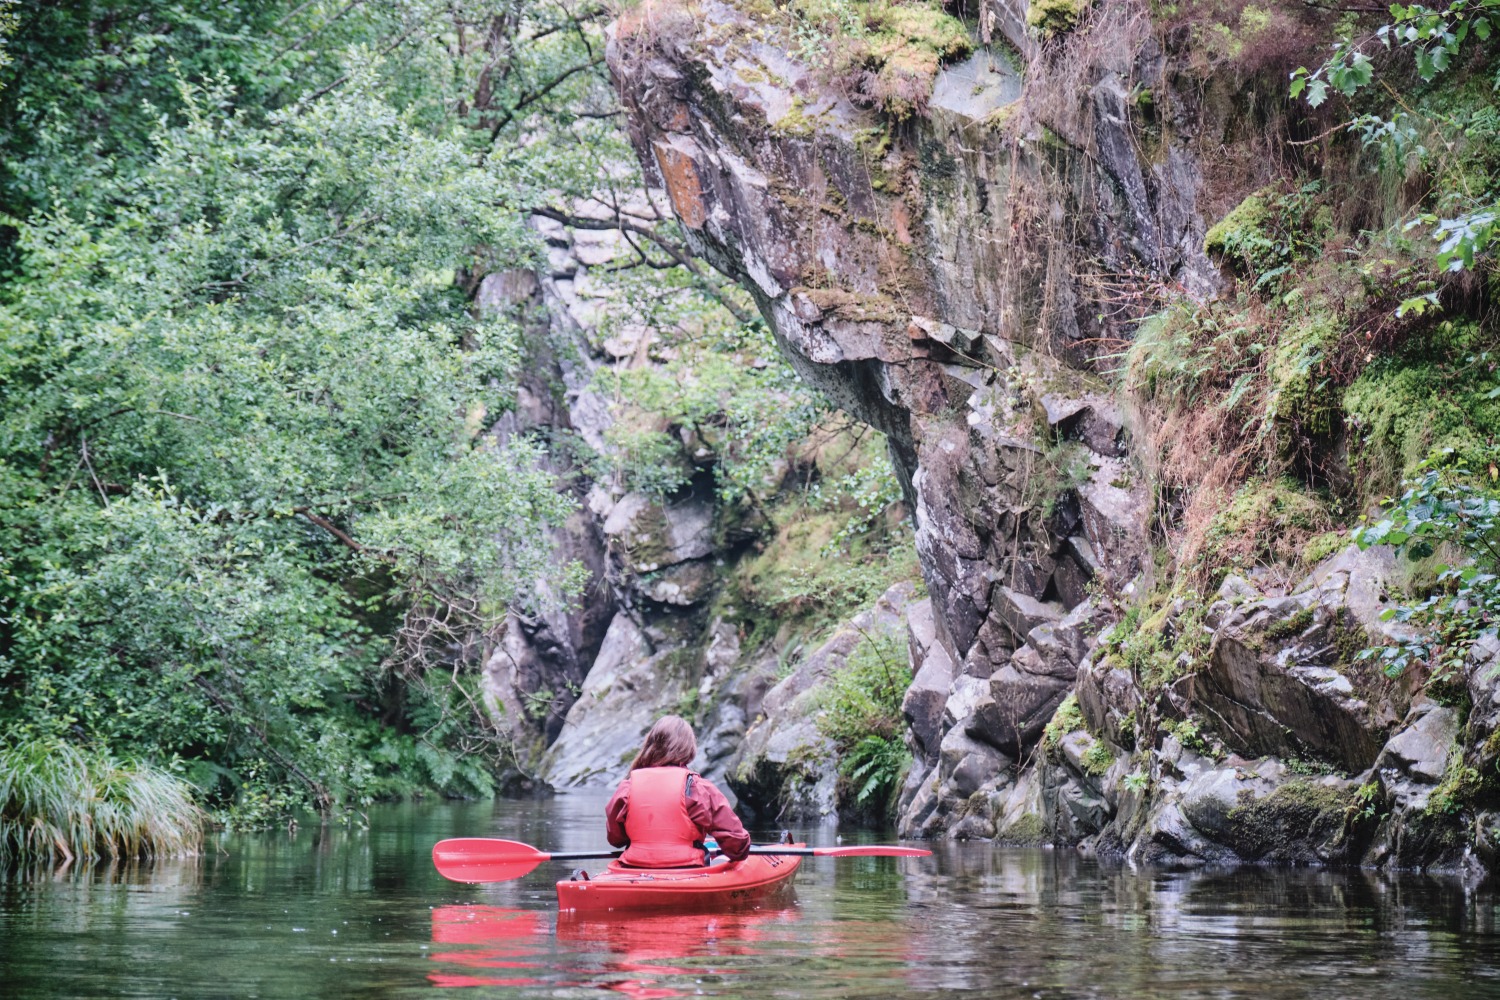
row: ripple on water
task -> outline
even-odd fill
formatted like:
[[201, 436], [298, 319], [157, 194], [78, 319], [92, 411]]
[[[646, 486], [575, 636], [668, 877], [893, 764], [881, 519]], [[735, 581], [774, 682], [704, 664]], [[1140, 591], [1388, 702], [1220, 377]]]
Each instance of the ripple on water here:
[[[0, 880], [0, 976], [7, 997], [517, 997], [662, 997], [929, 998], [953, 995], [1055, 998], [1365, 997], [1398, 1000], [1500, 996], [1497, 895], [1440, 879], [1337, 872], [1243, 870], [1188, 874], [1134, 871], [1062, 851], [997, 849], [985, 844], [940, 844], [930, 859], [817, 860], [802, 865], [793, 891], [756, 911], [580, 920], [558, 916], [550, 880], [567, 873], [544, 868], [516, 883], [471, 887], [444, 882], [430, 867], [430, 845], [446, 836], [498, 835], [568, 851], [598, 848], [601, 798], [566, 796], [546, 802], [391, 807], [372, 811], [369, 831], [304, 829], [296, 834], [222, 837], [217, 852], [198, 860], [41, 874], [12, 873]], [[832, 842], [833, 829], [794, 830], [812, 842]]]

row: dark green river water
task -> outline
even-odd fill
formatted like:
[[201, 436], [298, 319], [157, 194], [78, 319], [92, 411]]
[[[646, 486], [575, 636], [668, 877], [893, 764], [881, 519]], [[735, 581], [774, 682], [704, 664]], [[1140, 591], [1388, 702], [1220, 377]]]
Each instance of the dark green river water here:
[[[503, 836], [555, 850], [601, 849], [600, 798], [565, 796], [546, 802], [390, 807], [371, 812], [369, 830], [303, 829], [296, 833], [215, 838], [215, 852], [194, 861], [6, 878], [0, 884], [0, 996], [7, 998], [118, 997], [527, 997], [934, 997], [964, 994], [1020, 998], [1289, 997], [1434, 998], [1500, 997], [1500, 896], [1441, 879], [1348, 872], [1263, 871], [1199, 874], [1133, 871], [1061, 851], [998, 849], [986, 844], [943, 844], [927, 859], [809, 859], [797, 875], [795, 890], [774, 909], [738, 914], [559, 923], [551, 882], [567, 872], [552, 864], [514, 883], [472, 887], [445, 882], [433, 871], [428, 853], [435, 840], [450, 836]], [[793, 830], [812, 843], [831, 843], [834, 829]]]

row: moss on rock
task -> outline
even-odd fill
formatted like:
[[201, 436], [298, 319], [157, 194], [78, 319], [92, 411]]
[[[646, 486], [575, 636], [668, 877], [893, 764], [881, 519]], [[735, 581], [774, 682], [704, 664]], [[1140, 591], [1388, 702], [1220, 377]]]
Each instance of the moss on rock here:
[[1083, 13], [1093, 5], [1087, 0], [1032, 0], [1028, 7], [1026, 18], [1028, 25], [1044, 37], [1051, 37], [1069, 31], [1077, 25]]
[[1353, 460], [1365, 492], [1372, 496], [1391, 490], [1422, 461], [1434, 453], [1449, 450], [1475, 468], [1482, 468], [1493, 459], [1500, 441], [1500, 397], [1492, 397], [1496, 376], [1482, 356], [1499, 345], [1496, 336], [1471, 323], [1446, 321], [1404, 358], [1384, 358], [1374, 363], [1345, 391], [1343, 405], [1354, 433]]
[[1237, 491], [1228, 505], [1213, 517], [1198, 543], [1193, 548], [1198, 571], [1210, 587], [1216, 587], [1230, 570], [1244, 571], [1256, 566], [1295, 566], [1309, 540], [1332, 530], [1335, 525], [1325, 500], [1289, 478], [1251, 480]]
[[1237, 253], [1261, 237], [1261, 228], [1269, 217], [1270, 213], [1266, 198], [1266, 190], [1262, 189], [1248, 196], [1224, 217], [1206, 232], [1203, 251], [1210, 256], [1225, 258]]
[[1075, 694], [1069, 694], [1059, 705], [1052, 718], [1043, 729], [1042, 746], [1045, 752], [1054, 753], [1059, 749], [1063, 737], [1072, 732], [1086, 729], [1086, 723]]
[[1347, 819], [1355, 800], [1353, 791], [1313, 782], [1293, 781], [1279, 787], [1269, 795], [1257, 799], [1246, 796], [1241, 805], [1230, 810], [1227, 817], [1231, 842], [1237, 853], [1246, 859], [1291, 861], [1316, 859], [1343, 838]]
[[1052, 837], [1041, 817], [1034, 813], [1028, 813], [1023, 815], [1004, 829], [997, 833], [995, 840], [1000, 843], [1018, 846], [1037, 846], [1051, 843]]

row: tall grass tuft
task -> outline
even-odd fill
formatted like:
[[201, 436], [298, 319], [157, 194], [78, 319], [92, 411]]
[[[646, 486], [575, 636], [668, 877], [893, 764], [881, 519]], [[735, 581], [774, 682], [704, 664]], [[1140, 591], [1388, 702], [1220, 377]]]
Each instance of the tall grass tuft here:
[[0, 745], [0, 863], [15, 860], [89, 860], [102, 857], [131, 858], [197, 854], [201, 846], [203, 816], [184, 782], [149, 765], [119, 761], [107, 754], [84, 749], [59, 741], [40, 740]]

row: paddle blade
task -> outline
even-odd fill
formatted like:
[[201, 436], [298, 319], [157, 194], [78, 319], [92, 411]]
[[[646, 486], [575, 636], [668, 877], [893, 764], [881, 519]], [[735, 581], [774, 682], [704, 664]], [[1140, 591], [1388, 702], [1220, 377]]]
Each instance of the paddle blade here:
[[524, 843], [490, 838], [453, 838], [438, 842], [433, 848], [433, 863], [441, 875], [453, 881], [471, 883], [505, 881], [528, 874], [544, 861], [549, 860], [550, 855]]
[[852, 845], [848, 846], [812, 848], [813, 856], [832, 857], [862, 857], [869, 856], [892, 857], [921, 857], [930, 856], [932, 851], [924, 849], [911, 847], [880, 845]]

